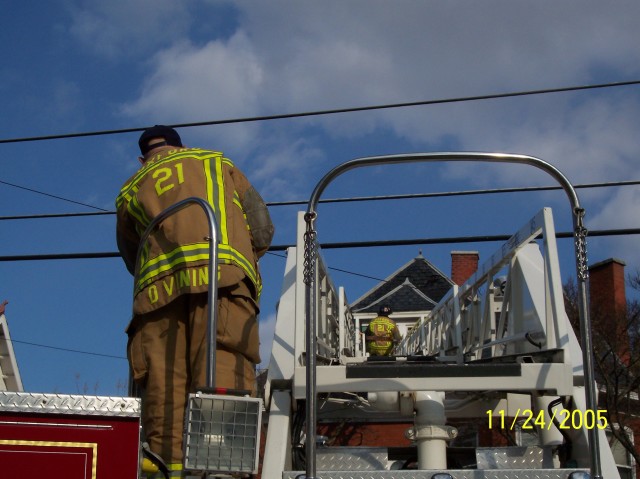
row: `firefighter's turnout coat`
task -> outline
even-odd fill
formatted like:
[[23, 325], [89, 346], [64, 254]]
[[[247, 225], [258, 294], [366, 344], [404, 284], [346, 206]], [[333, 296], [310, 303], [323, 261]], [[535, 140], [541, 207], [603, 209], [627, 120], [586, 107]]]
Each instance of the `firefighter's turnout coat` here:
[[370, 322], [365, 338], [368, 352], [372, 356], [388, 356], [392, 354], [395, 343], [401, 339], [400, 334], [395, 321], [386, 316], [378, 316]]
[[[190, 197], [204, 198], [213, 207], [219, 227], [218, 268], [218, 288], [225, 288], [243, 281], [248, 284], [256, 309], [262, 285], [257, 261], [269, 247], [274, 230], [268, 211], [262, 199], [241, 171], [219, 152], [189, 148], [161, 147], [159, 152], [147, 160], [139, 171], [125, 183], [116, 201], [117, 213], [117, 244], [128, 269], [134, 276], [134, 316], [154, 311], [186, 293], [206, 292], [208, 287], [209, 231], [205, 213], [196, 205], [189, 206], [166, 218], [143, 246], [139, 244], [141, 236], [154, 217], [171, 205]], [[138, 264], [136, 260], [139, 246], [142, 247]]]

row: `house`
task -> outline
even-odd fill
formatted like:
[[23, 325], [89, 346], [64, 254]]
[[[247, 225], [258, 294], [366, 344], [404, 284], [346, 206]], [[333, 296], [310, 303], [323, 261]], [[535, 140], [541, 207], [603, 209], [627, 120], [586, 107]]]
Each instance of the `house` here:
[[[356, 324], [356, 330], [364, 331], [371, 320], [377, 316], [378, 309], [384, 305], [390, 306], [393, 312], [390, 316], [396, 323], [403, 336], [419, 319], [428, 317], [431, 311], [455, 284], [461, 285], [477, 270], [479, 255], [477, 251], [452, 251], [451, 278], [447, 276], [424, 257], [421, 252], [351, 304], [350, 308]], [[343, 424], [320, 424], [317, 432], [335, 446], [410, 446], [411, 442], [406, 436], [407, 429], [413, 425], [412, 421], [400, 422], [383, 418], [381, 414], [370, 420], [361, 422], [348, 421]], [[360, 343], [361, 353], [364, 354], [364, 345]]]
[[356, 330], [365, 331], [370, 321], [375, 318], [380, 307], [384, 305], [389, 306], [394, 313], [390, 316], [396, 323], [400, 332], [404, 336], [408, 330], [412, 326], [420, 319], [428, 316], [431, 311], [446, 294], [454, 284], [463, 284], [477, 269], [479, 256], [477, 251], [453, 251], [451, 255], [452, 261], [452, 272], [451, 279], [447, 276], [425, 258], [421, 252], [415, 257], [351, 304], [350, 308], [356, 322]]
[[[393, 312], [391, 318], [395, 320], [402, 334], [406, 334], [409, 328], [421, 318], [427, 318], [433, 309], [454, 284], [461, 285], [474, 274], [478, 267], [479, 254], [474, 251], [452, 251], [451, 256], [451, 279], [419, 254], [351, 304], [351, 310], [359, 330], [363, 331], [371, 320], [376, 317], [380, 306], [389, 305]], [[626, 327], [627, 309], [625, 271], [625, 262], [612, 258], [593, 264], [589, 269], [590, 307], [593, 331], [610, 330], [619, 341], [616, 346], [618, 360], [628, 365], [631, 360], [630, 339]], [[375, 421], [367, 423], [350, 423], [336, 444], [356, 446], [364, 444], [381, 446], [393, 443], [402, 443], [404, 430], [409, 426], [405, 423], [389, 423]], [[635, 445], [636, 451], [640, 452], [640, 405], [637, 391], [631, 393], [629, 397], [625, 430]], [[505, 436], [489, 430], [482, 425], [471, 425], [459, 439], [470, 438], [472, 445], [495, 446], [504, 446]], [[622, 477], [634, 478], [640, 472], [634, 459], [617, 440], [613, 440], [608, 432], [615, 459]], [[607, 391], [601, 376], [599, 382], [599, 398], [600, 408], [607, 409]], [[521, 432], [517, 432], [515, 440], [524, 444], [537, 438], [528, 438]], [[323, 426], [320, 431], [330, 437], [336, 434], [332, 428]]]

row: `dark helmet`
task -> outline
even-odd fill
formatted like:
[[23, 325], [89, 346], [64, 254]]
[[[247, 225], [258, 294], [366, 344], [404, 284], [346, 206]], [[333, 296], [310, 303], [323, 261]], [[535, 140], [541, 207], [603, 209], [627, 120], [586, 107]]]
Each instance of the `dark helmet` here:
[[392, 309], [388, 306], [386, 305], [384, 305], [379, 308], [378, 313], [379, 316], [388, 316], [393, 313]]
[[[149, 141], [154, 138], [165, 138], [166, 145], [180, 147], [182, 146], [182, 142], [178, 133], [171, 127], [163, 125], [156, 125], [145, 130], [139, 138], [139, 145], [142, 155], [146, 154], [150, 149]], [[157, 143], [152, 146], [158, 146]]]

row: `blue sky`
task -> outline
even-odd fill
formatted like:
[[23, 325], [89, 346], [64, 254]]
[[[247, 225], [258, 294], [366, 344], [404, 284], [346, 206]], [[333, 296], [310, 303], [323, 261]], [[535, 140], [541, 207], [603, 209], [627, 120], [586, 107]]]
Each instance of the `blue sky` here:
[[[56, 0], [43, 2], [6, 2], [0, 39], [3, 61], [0, 65], [0, 139], [7, 139], [204, 121], [640, 80], [640, 4], [635, 1], [397, 1], [366, 0], [313, 2], [309, 1], [127, 0]], [[338, 115], [179, 129], [185, 144], [224, 151], [247, 175], [268, 202], [308, 199], [315, 184], [330, 168], [355, 157], [424, 151], [503, 151], [537, 156], [557, 166], [574, 184], [640, 179], [640, 86], [353, 113]], [[0, 300], [9, 300], [6, 314], [26, 391], [117, 395], [126, 392], [125, 329], [131, 311], [131, 278], [118, 258], [0, 262]], [[137, 169], [137, 133], [0, 144], [0, 217], [97, 211], [7, 185], [15, 184], [111, 211], [121, 184]], [[561, 192], [462, 197], [367, 204], [321, 205], [318, 226], [320, 242], [500, 234], [511, 234], [543, 206], [553, 206], [559, 232], [571, 229], [569, 207]], [[347, 173], [326, 190], [325, 198], [553, 184], [543, 173], [518, 165], [431, 164], [387, 167]], [[115, 251], [114, 216], [1, 221], [0, 256]], [[478, 250], [485, 259], [498, 244], [457, 244], [325, 252], [328, 266], [383, 279], [421, 252], [446, 274], [450, 273], [450, 250]], [[640, 190], [636, 187], [579, 190], [588, 229], [640, 228]], [[285, 261], [281, 251], [261, 260], [265, 283], [261, 319], [263, 358], [266, 362]], [[594, 238], [589, 241], [590, 264], [613, 256], [624, 260], [630, 273], [640, 266], [637, 236]], [[297, 206], [271, 208], [277, 229], [274, 245], [294, 243]], [[353, 301], [375, 285], [374, 280], [335, 271], [333, 278]], [[560, 240], [563, 277], [574, 276], [571, 241]]]

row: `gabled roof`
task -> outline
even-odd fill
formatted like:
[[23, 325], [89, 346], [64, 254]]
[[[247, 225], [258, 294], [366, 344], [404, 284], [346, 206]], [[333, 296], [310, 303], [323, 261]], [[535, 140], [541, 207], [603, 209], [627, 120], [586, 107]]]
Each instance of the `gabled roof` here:
[[350, 310], [355, 313], [375, 313], [382, 304], [390, 306], [394, 312], [423, 311], [430, 311], [450, 289], [454, 283], [420, 254], [418, 256], [403, 266], [353, 303]]

